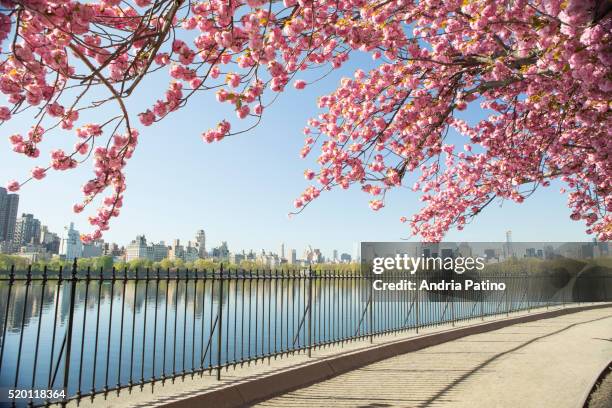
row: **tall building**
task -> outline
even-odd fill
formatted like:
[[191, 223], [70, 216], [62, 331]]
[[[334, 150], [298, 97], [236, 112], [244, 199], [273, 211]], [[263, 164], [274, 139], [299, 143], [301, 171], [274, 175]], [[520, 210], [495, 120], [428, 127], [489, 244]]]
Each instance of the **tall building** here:
[[218, 247], [212, 249], [212, 255], [214, 259], [220, 260], [227, 259], [229, 255], [229, 251], [227, 242], [226, 241], [222, 241], [221, 245]]
[[188, 241], [188, 243], [186, 247], [184, 252], [183, 259], [186, 262], [193, 262], [200, 258], [199, 248], [198, 248], [197, 244], [193, 245], [192, 245], [191, 241]]
[[324, 259], [320, 250], [320, 249], [316, 248], [314, 249], [309, 245], [306, 249], [304, 254], [304, 258], [306, 262], [311, 264], [318, 263], [322, 263]]
[[102, 256], [104, 248], [104, 240], [98, 240], [83, 245], [83, 249], [81, 257], [84, 258], [90, 258]]
[[338, 250], [334, 249], [332, 255], [332, 260], [333, 262], [337, 262], [339, 260], [338, 257]]
[[164, 242], [165, 241], [162, 241], [156, 244], [154, 243], [151, 244], [153, 261], [157, 262], [162, 260], [168, 257], [168, 248]]
[[23, 245], [30, 244], [36, 245], [40, 243], [41, 227], [41, 222], [31, 214], [23, 214], [17, 221], [14, 228], [13, 243], [17, 248]]
[[131, 241], [126, 248], [126, 261], [128, 262], [132, 260], [143, 259], [151, 260], [155, 262], [160, 261], [168, 257], [168, 248], [162, 240], [160, 243], [154, 243], [148, 244], [145, 235], [138, 235], [135, 239]]
[[59, 254], [59, 248], [61, 240], [59, 236], [56, 233], [50, 232], [47, 226], [42, 226], [40, 234], [40, 244], [45, 247], [48, 252], [52, 254]]
[[76, 258], [81, 258], [83, 250], [83, 246], [80, 237], [79, 231], [74, 229], [74, 223], [70, 223], [70, 227], [65, 227], [66, 231], [66, 235], [62, 239], [60, 243], [59, 254], [66, 259], [70, 260]]
[[285, 254], [285, 244], [283, 243], [280, 244], [280, 248], [279, 257], [282, 259], [286, 259]]
[[206, 256], [206, 235], [204, 230], [198, 230], [196, 234], [195, 241], [195, 246], [197, 249], [199, 258], [205, 258]]
[[103, 254], [104, 256], [108, 256], [119, 257], [122, 253], [123, 252], [121, 248], [115, 243], [105, 243], [104, 245]]
[[184, 248], [181, 244], [180, 246], [180, 240], [176, 238], [173, 242], [173, 243], [169, 249], [168, 256], [169, 259], [174, 260], [179, 259], [183, 259], [184, 257]]
[[8, 194], [5, 188], [0, 187], [0, 242], [3, 241], [12, 242], [15, 228], [18, 210], [19, 198], [18, 194]]
[[257, 260], [259, 262], [265, 265], [265, 266], [269, 268], [273, 268], [279, 265], [280, 265], [280, 259], [277, 254], [275, 254], [271, 252], [266, 253], [262, 248], [262, 252], [258, 255]]
[[289, 262], [292, 265], [297, 263], [297, 253], [296, 249], [291, 249], [291, 256]]
[[139, 235], [127, 245], [126, 250], [126, 261], [129, 262], [129, 261], [143, 258], [146, 259], [148, 258], [148, 251], [146, 237], [143, 235]]
[[514, 257], [515, 255], [512, 243], [512, 232], [513, 231], [510, 230], [506, 231], [506, 241], [504, 247], [504, 256], [507, 258]]

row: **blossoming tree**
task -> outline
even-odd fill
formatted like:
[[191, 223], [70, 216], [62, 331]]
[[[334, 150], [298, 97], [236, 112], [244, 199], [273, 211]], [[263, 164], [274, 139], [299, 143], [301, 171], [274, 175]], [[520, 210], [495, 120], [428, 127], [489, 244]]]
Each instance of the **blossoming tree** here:
[[[218, 102], [232, 105], [239, 120], [224, 120], [201, 136], [208, 143], [245, 131], [258, 123], [269, 104], [290, 85], [300, 90], [312, 85], [299, 76], [306, 69], [321, 68], [323, 73], [341, 68], [355, 53], [369, 53], [378, 64], [373, 70], [351, 72], [332, 93], [317, 100], [321, 113], [307, 124], [302, 158], [316, 149], [320, 168], [304, 172], [312, 183], [294, 203], [299, 212], [325, 190], [357, 184], [372, 197], [371, 209], [381, 209], [387, 191], [406, 185], [409, 173], [418, 179], [410, 188], [422, 193], [423, 208], [413, 216], [400, 219], [426, 240], [440, 240], [449, 228], [461, 228], [490, 203], [501, 198], [521, 202], [535, 190], [556, 178], [564, 182], [572, 219], [585, 221], [588, 231], [606, 240], [612, 238], [612, 139], [611, 134], [612, 66], [612, 20], [609, 0], [210, 0], [188, 2], [183, 0], [0, 0], [0, 89], [8, 101], [0, 107], [0, 121], [7, 122], [22, 114], [31, 119], [31, 129], [9, 136], [15, 152], [38, 159], [39, 146], [50, 132], [66, 132], [76, 138], [73, 151], [53, 150], [49, 162], [33, 168], [30, 178], [8, 183], [13, 192], [32, 179], [42, 179], [50, 171], [68, 171], [91, 158], [95, 174], [83, 187], [84, 200], [73, 207], [79, 213], [92, 202], [102, 205], [89, 219], [94, 228], [83, 240], [99, 239], [113, 217], [118, 217], [126, 187], [124, 167], [137, 148], [139, 132], [183, 108], [189, 109], [190, 97], [201, 92], [216, 92]], [[144, 77], [160, 70], [167, 72], [168, 86], [141, 112], [130, 112], [125, 102], [141, 90]], [[480, 106], [489, 116], [470, 124], [457, 116], [470, 105]], [[89, 124], [83, 118], [90, 109], [111, 112], [104, 121]]]

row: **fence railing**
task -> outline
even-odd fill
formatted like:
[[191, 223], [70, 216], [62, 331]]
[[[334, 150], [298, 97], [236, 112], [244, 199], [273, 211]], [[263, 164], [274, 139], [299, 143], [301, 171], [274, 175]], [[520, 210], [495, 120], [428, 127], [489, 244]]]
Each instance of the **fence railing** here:
[[[17, 274], [14, 269], [0, 278], [0, 388], [18, 390], [49, 390], [58, 392], [30, 393], [25, 400], [9, 400], [15, 407], [24, 401], [31, 406], [47, 405], [95, 397], [161, 385], [197, 375], [215, 375], [219, 380], [224, 370], [299, 353], [310, 355], [316, 349], [403, 331], [473, 319], [542, 307], [561, 306], [582, 300], [586, 291], [590, 300], [609, 301], [612, 293], [612, 279], [608, 276], [575, 277], [557, 284], [547, 277], [518, 274], [477, 277], [481, 283], [493, 278], [507, 287], [502, 291], [418, 290], [373, 290], [374, 277], [357, 273], [298, 271], [181, 271], [78, 271], [76, 262], [71, 270], [52, 274], [46, 270], [37, 275], [30, 270]], [[420, 276], [386, 275], [385, 281], [419, 282]], [[444, 277], [428, 273], [431, 282]]]

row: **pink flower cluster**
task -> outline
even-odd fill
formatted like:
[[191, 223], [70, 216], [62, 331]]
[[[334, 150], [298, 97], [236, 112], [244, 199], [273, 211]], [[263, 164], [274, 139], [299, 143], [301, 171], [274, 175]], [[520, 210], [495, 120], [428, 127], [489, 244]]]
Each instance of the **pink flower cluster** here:
[[[387, 1], [284, 0], [282, 4], [260, 0], [210, 0], [157, 7], [148, 0], [136, 0], [133, 4], [116, 0], [70, 1], [4, 2], [8, 9], [19, 7], [21, 16], [0, 14], [0, 41], [4, 52], [0, 58], [0, 92], [6, 96], [8, 106], [0, 106], [0, 121], [9, 121], [30, 106], [39, 114], [27, 137], [17, 133], [9, 137], [14, 151], [36, 159], [45, 134], [54, 129], [70, 130], [77, 124], [74, 152], [54, 149], [48, 167], [34, 167], [31, 178], [42, 179], [49, 170], [70, 170], [77, 165], [74, 155], [93, 152], [94, 178], [84, 185], [85, 200], [74, 208], [78, 213], [104, 191], [112, 191], [90, 222], [96, 229], [83, 239], [98, 239], [119, 211], [125, 189], [124, 167], [136, 148], [138, 137], [124, 100], [141, 89], [147, 74], [160, 70], [166, 71], [169, 86], [136, 115], [143, 126], [150, 126], [187, 104], [194, 94], [215, 90], [218, 102], [230, 104], [238, 119], [258, 123], [269, 93], [285, 92], [291, 80], [298, 91], [317, 82], [299, 79], [303, 71], [319, 68], [338, 70], [358, 51], [372, 55], [375, 67], [367, 72], [358, 68], [351, 77], [342, 79], [335, 91], [318, 99], [321, 114], [309, 121], [300, 155], [304, 157], [317, 150], [319, 170], [307, 170], [304, 177], [320, 185], [308, 187], [293, 204], [302, 209], [323, 191], [358, 184], [370, 197], [370, 208], [381, 211], [388, 190], [409, 186], [419, 193], [424, 206], [414, 216], [401, 219], [426, 240], [439, 241], [450, 228], [462, 228], [494, 200], [524, 201], [534, 189], [548, 186], [553, 178], [565, 183], [572, 220], [583, 220], [589, 232], [603, 239], [612, 239], [611, 114], [612, 16], [595, 0], [519, 0], [503, 5], [492, 0], [472, 1], [407, 0]], [[113, 103], [119, 114], [98, 125], [78, 123], [81, 111]], [[232, 134], [230, 121], [224, 120], [201, 135], [206, 142], [219, 141]], [[124, 125], [125, 133], [107, 132], [108, 143], [94, 144], [105, 126]], [[482, 120], [465, 122], [461, 111], [477, 108], [486, 112]], [[87, 93], [95, 87], [108, 93], [105, 99], [93, 98]], [[19, 32], [9, 53], [5, 46]], [[13, 181], [10, 185], [14, 192], [21, 184]]]

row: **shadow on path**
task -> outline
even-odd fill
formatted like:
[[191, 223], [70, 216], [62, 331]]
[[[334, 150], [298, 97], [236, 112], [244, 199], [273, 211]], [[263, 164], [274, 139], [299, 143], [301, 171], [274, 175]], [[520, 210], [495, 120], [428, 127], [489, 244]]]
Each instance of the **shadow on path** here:
[[517, 346], [503, 352], [497, 354], [488, 359], [454, 380], [427, 400], [422, 402], [417, 406], [421, 407], [428, 407], [442, 397], [443, 397], [453, 389], [479, 371], [485, 368], [503, 356], [510, 354], [538, 341], [558, 334], [580, 325], [586, 324], [610, 318], [611, 316], [606, 316], [586, 321], [574, 323], [550, 333], [533, 338]]

